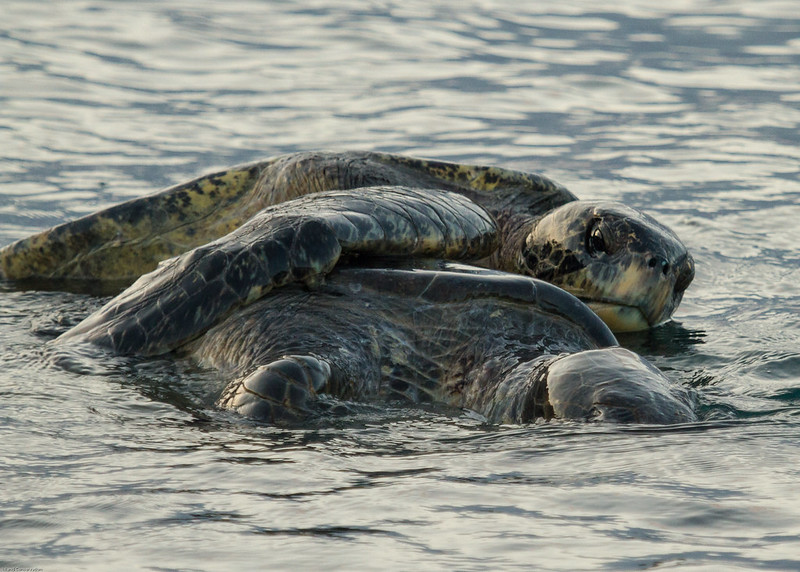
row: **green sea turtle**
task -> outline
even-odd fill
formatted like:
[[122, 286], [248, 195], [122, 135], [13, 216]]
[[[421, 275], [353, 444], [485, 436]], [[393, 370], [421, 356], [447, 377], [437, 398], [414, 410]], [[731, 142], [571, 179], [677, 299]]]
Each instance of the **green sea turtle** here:
[[336, 269], [324, 286], [312, 291], [295, 286], [285, 288], [222, 321], [186, 348], [204, 366], [217, 368], [232, 381], [223, 392], [218, 405], [250, 417], [274, 422], [301, 419], [314, 409], [320, 396], [350, 399], [383, 398], [442, 403], [479, 412], [491, 423], [524, 423], [555, 418], [644, 423], [680, 423], [696, 421], [689, 394], [636, 354], [618, 346], [612, 332], [591, 310], [570, 294], [550, 284], [527, 277], [487, 270], [451, 269], [345, 268]]
[[[166, 259], [195, 248], [208, 255], [208, 243], [230, 233], [234, 242], [243, 238], [242, 230], [266, 208], [306, 194], [358, 188], [363, 195], [389, 193], [388, 187], [426, 190], [433, 197], [435, 189], [456, 192], [489, 212], [488, 230], [481, 240], [482, 249], [466, 250], [435, 243], [438, 237], [426, 236], [425, 255], [477, 260], [482, 266], [534, 276], [564, 288], [589, 304], [615, 331], [640, 330], [656, 325], [670, 318], [694, 274], [694, 261], [673, 232], [639, 211], [618, 203], [578, 200], [570, 191], [542, 176], [503, 169], [424, 160], [382, 153], [347, 152], [292, 154], [232, 168], [173, 187], [155, 195], [130, 201], [36, 235], [0, 249], [0, 277], [10, 280], [59, 279], [130, 282]], [[373, 242], [345, 241], [338, 246], [344, 254], [357, 251], [366, 256], [383, 250], [422, 254], [404, 246], [410, 235], [401, 230], [388, 238], [373, 252]], [[456, 223], [467, 203], [461, 201], [442, 224], [446, 228]], [[304, 273], [305, 280], [333, 268], [330, 260]], [[309, 242], [314, 231], [312, 223], [304, 235]], [[307, 206], [306, 215], [314, 214], [314, 206]], [[318, 225], [330, 226], [317, 216]], [[443, 202], [454, 202], [452, 193]], [[394, 208], [403, 210], [402, 199]]]
[[433, 269], [337, 268], [325, 285], [313, 291], [297, 287], [287, 287], [222, 321], [186, 348], [204, 366], [216, 368], [233, 380], [223, 392], [218, 405], [250, 417], [275, 422], [300, 419], [313, 410], [321, 395], [348, 399], [381, 398], [440, 403], [476, 411], [493, 423], [524, 423], [553, 418], [664, 424], [696, 421], [689, 394], [636, 354], [618, 346], [612, 332], [588, 307], [561, 289], [535, 279], [506, 273], [443, 267]]
[[618, 346], [612, 332], [588, 307], [561, 289], [534, 279], [498, 271], [443, 267], [437, 262], [432, 269], [364, 268], [343, 267], [335, 270], [326, 284], [312, 291], [296, 286], [284, 288], [225, 319], [185, 348], [204, 366], [216, 368], [232, 381], [224, 391], [218, 405], [250, 417], [274, 422], [301, 419], [315, 408], [320, 395], [350, 399], [383, 398], [440, 403], [476, 411], [493, 423], [522, 423], [554, 418], [643, 423], [682, 423], [696, 420], [689, 394], [636, 354]]
[[[669, 424], [696, 421], [691, 395], [635, 353], [620, 347], [606, 324], [583, 303], [560, 288], [530, 277], [437, 261], [378, 260], [376, 268], [339, 264], [322, 284], [312, 289], [292, 283], [221, 319], [208, 329], [201, 327], [191, 341], [177, 348], [177, 353], [191, 358], [204, 368], [215, 369], [227, 384], [216, 405], [255, 420], [281, 424], [297, 422], [340, 406], [343, 401], [393, 401], [440, 404], [476, 411], [491, 423], [524, 423], [552, 419]], [[102, 341], [95, 337], [67, 334], [55, 341], [58, 349], [69, 352], [73, 343]], [[140, 335], [132, 321], [126, 322], [135, 340]]]

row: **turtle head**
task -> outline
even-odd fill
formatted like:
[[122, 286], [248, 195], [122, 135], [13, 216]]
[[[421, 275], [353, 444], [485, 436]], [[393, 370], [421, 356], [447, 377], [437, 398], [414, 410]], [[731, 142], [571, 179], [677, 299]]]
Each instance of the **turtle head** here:
[[694, 262], [686, 248], [673, 232], [643, 212], [619, 203], [595, 201], [574, 201], [557, 208], [535, 222], [522, 245], [521, 262], [530, 275], [559, 286], [582, 300], [616, 332], [643, 330], [669, 320], [694, 276]]
[[692, 407], [692, 399], [688, 391], [679, 385], [674, 385], [657, 369], [640, 356], [624, 348], [618, 346], [563, 355], [550, 362], [546, 372], [548, 399], [554, 417], [629, 423], [646, 423], [669, 424], [697, 421], [697, 417]]

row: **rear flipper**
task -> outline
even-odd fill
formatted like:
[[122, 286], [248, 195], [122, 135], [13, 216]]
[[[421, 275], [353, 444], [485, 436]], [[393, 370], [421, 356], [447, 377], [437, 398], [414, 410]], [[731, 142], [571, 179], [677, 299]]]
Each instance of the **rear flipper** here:
[[310, 356], [288, 355], [280, 359], [259, 367], [252, 373], [229, 384], [218, 401], [218, 405], [254, 419], [275, 423], [299, 421], [307, 417], [312, 413], [319, 394], [329, 389], [333, 377], [330, 363]]

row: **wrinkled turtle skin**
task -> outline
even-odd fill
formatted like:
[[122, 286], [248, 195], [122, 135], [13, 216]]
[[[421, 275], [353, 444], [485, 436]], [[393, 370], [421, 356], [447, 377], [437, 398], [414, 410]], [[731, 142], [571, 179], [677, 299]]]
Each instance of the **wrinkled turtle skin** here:
[[381, 399], [445, 404], [478, 412], [492, 423], [528, 423], [540, 419], [561, 418], [600, 421], [670, 424], [696, 421], [689, 395], [639, 356], [618, 346], [608, 327], [585, 305], [559, 288], [527, 277], [484, 270], [467, 271], [345, 267], [335, 270], [325, 285], [313, 291], [290, 285], [225, 319], [183, 349], [205, 367], [217, 368], [230, 382], [219, 401], [219, 406], [259, 420], [280, 423], [302, 420], [316, 410], [320, 395], [348, 400]]
[[[370, 152], [344, 152], [340, 153], [297, 153], [227, 169], [140, 199], [136, 199], [29, 237], [0, 250], [0, 278], [17, 281], [46, 280], [132, 281], [155, 268], [159, 262], [198, 247], [207, 254], [208, 244], [229, 234], [232, 241], [242, 238], [241, 228], [269, 207], [309, 194], [337, 190], [357, 189], [366, 196], [386, 194], [387, 187], [448, 191], [459, 194], [487, 211], [492, 227], [485, 241], [493, 248], [462, 256], [488, 267], [540, 278], [562, 287], [587, 303], [616, 331], [642, 330], [670, 319], [694, 275], [694, 262], [676, 235], [642, 212], [611, 201], [578, 201], [570, 191], [542, 176], [499, 168], [467, 165]], [[378, 254], [365, 245], [341, 245], [343, 255], [355, 250], [363, 256]], [[449, 257], [450, 248], [432, 243], [429, 256]], [[309, 271], [323, 273], [333, 268], [323, 265]], [[139, 282], [137, 288], [147, 288], [146, 282]]]

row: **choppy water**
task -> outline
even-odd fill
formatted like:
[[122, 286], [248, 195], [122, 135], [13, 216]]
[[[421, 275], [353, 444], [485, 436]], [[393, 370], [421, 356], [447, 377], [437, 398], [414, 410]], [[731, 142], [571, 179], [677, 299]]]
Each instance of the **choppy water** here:
[[229, 569], [233, 568], [428, 569], [800, 569], [800, 229], [800, 12], [795, 1], [625, 1], [602, 8], [593, 1], [441, 1], [186, 2], [5, 0], [0, 32], [0, 243], [219, 167], [291, 151], [315, 149], [374, 149], [542, 171], [584, 197], [610, 197], [650, 211], [680, 234], [697, 259], [697, 276], [673, 322], [649, 333], [620, 339], [701, 395], [703, 423], [662, 429], [555, 423], [526, 427], [487, 427], [472, 419], [423, 410], [374, 410], [333, 425], [290, 430], [256, 426], [212, 410], [202, 378], [167, 362], [79, 375], [50, 367], [41, 356], [42, 343], [91, 310], [99, 301], [78, 294], [3, 290], [0, 304], [0, 565], [60, 569]]

